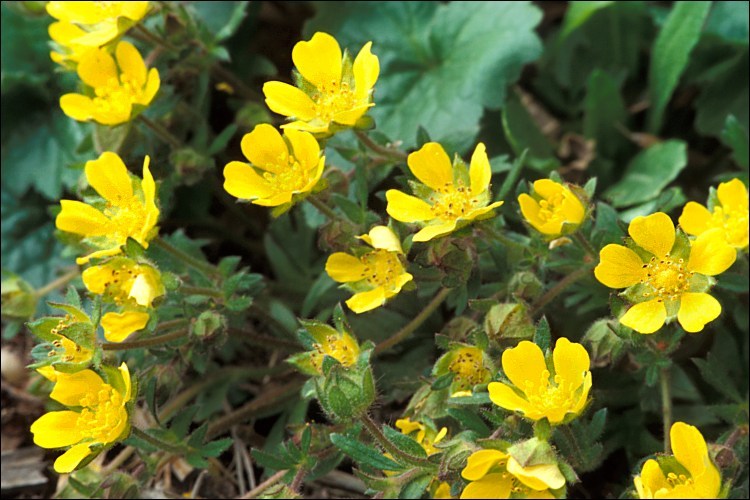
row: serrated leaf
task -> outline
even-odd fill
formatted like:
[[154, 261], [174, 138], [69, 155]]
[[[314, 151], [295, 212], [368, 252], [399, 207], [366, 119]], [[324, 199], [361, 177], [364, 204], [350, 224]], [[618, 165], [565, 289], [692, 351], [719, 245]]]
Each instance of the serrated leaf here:
[[534, 343], [544, 352], [551, 348], [551, 332], [549, 324], [545, 316], [543, 316], [541, 320], [538, 322], [534, 336]]
[[427, 458], [427, 454], [422, 446], [415, 440], [411, 437], [400, 432], [385, 424], [382, 428], [385, 436], [390, 441], [399, 449], [411, 455], [421, 458]]
[[[516, 81], [523, 66], [541, 55], [541, 46], [534, 30], [541, 17], [541, 12], [528, 2], [497, 3], [485, 2], [439, 4], [430, 2], [356, 2], [336, 4], [319, 3], [316, 16], [306, 24], [304, 32], [308, 37], [317, 30], [332, 33], [342, 45], [357, 50], [368, 41], [373, 41], [372, 51], [380, 58], [381, 73], [376, 86], [375, 106], [370, 112], [380, 130], [393, 140], [402, 140], [407, 149], [416, 145], [416, 130], [422, 125], [433, 141], [441, 143], [450, 150], [465, 151], [473, 142], [484, 107], [499, 108], [504, 100], [507, 86]], [[459, 98], [470, 95], [472, 99]]]
[[393, 471], [403, 469], [403, 467], [394, 461], [386, 457], [378, 450], [350, 438], [342, 434], [335, 433], [330, 435], [331, 442], [354, 460], [370, 467], [381, 470], [389, 470]]
[[275, 470], [285, 470], [294, 467], [295, 463], [287, 457], [280, 457], [263, 451], [259, 449], [254, 448], [250, 451], [252, 456], [261, 466]]
[[200, 452], [203, 456], [208, 457], [217, 457], [227, 449], [232, 443], [232, 438], [223, 438], [225, 439], [216, 440], [208, 443], [204, 445], [200, 448]]

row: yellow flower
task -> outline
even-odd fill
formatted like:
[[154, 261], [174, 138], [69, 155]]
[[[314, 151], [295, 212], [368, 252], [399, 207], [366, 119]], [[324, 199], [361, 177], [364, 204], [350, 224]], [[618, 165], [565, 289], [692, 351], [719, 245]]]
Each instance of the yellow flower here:
[[511, 411], [521, 411], [525, 417], [535, 421], [546, 417], [551, 425], [561, 424], [568, 415], [576, 416], [584, 409], [592, 382], [592, 376], [590, 370], [590, 359], [586, 350], [581, 344], [572, 343], [565, 338], [559, 338], [552, 354], [554, 369], [554, 376], [548, 367], [541, 349], [534, 342], [522, 341], [516, 347], [503, 351], [502, 364], [504, 373], [513, 385], [497, 382], [490, 383], [488, 387], [490, 398], [494, 404]]
[[54, 381], [49, 375], [53, 375], [57, 366], [66, 365], [68, 369], [81, 369], [92, 361], [95, 338], [95, 330], [90, 318], [83, 311], [68, 305], [58, 305], [69, 313], [64, 316], [44, 317], [27, 324], [30, 331], [46, 342], [34, 348], [32, 356], [36, 362], [30, 368], [35, 368], [46, 377]]
[[414, 436], [415, 440], [423, 447], [428, 456], [438, 453], [440, 450], [434, 446], [446, 437], [448, 429], [444, 427], [437, 431], [417, 421], [412, 421], [409, 417], [396, 420], [395, 426], [404, 434], [408, 435], [417, 432]]
[[65, 65], [78, 62], [83, 54], [93, 48], [97, 48], [107, 44], [123, 34], [144, 17], [148, 10], [148, 2], [142, 1], [99, 2], [81, 1], [51, 1], [46, 4], [47, 12], [58, 21], [51, 24], [48, 29], [51, 38], [60, 48], [62, 52], [51, 52], [52, 61]]
[[392, 189], [386, 192], [388, 214], [395, 219], [404, 222], [416, 222], [423, 223], [424, 227], [414, 235], [413, 241], [424, 242], [450, 233], [468, 224], [472, 221], [491, 217], [493, 209], [503, 205], [502, 201], [487, 205], [491, 194], [489, 190], [491, 177], [491, 170], [484, 144], [478, 144], [471, 159], [469, 170], [459, 158], [454, 165], [440, 144], [431, 142], [426, 144], [418, 151], [411, 153], [408, 157], [408, 167], [422, 184], [413, 183], [412, 188], [419, 197], [408, 195], [400, 191]]
[[444, 482], [439, 482], [439, 484], [434, 488], [434, 492], [432, 494], [432, 498], [437, 499], [452, 499], [451, 491], [451, 487], [449, 483], [442, 481]]
[[375, 249], [358, 257], [342, 252], [338, 252], [330, 255], [326, 263], [326, 271], [332, 279], [338, 282], [345, 283], [356, 293], [345, 302], [354, 313], [362, 313], [384, 305], [387, 300], [399, 293], [404, 285], [414, 278], [406, 271], [401, 258], [403, 254], [400, 242], [395, 234], [387, 226], [376, 226], [367, 234], [359, 237]]
[[565, 479], [556, 464], [543, 464], [524, 467], [511, 456], [503, 451], [491, 449], [483, 449], [473, 453], [468, 459], [466, 467], [462, 471], [462, 477], [470, 482], [462, 492], [460, 498], [495, 499], [517, 498], [541, 498], [550, 499], [554, 497], [549, 490], [562, 488], [565, 483]]
[[241, 147], [244, 156], [250, 161], [250, 165], [235, 160], [227, 164], [224, 169], [224, 188], [231, 195], [241, 199], [251, 200], [256, 205], [288, 208], [295, 202], [307, 196], [315, 187], [320, 179], [325, 165], [325, 156], [321, 157], [318, 143], [310, 133], [293, 130], [284, 130], [284, 138], [272, 125], [260, 124], [242, 138]]
[[122, 257], [115, 257], [104, 264], [89, 267], [82, 274], [82, 280], [87, 289], [93, 294], [102, 295], [105, 299], [120, 305], [126, 305], [131, 304], [146, 307], [151, 307], [153, 300], [165, 293], [164, 287], [161, 281], [161, 276], [158, 270], [147, 264], [139, 264], [128, 258]]
[[451, 397], [458, 397], [471, 396], [473, 387], [477, 385], [486, 383], [491, 380], [493, 370], [485, 356], [484, 351], [476, 347], [457, 343], [453, 343], [451, 347], [435, 364], [433, 375], [440, 377], [452, 372], [453, 378], [449, 389]]
[[624, 293], [635, 304], [619, 319], [622, 324], [644, 334], [654, 333], [675, 316], [686, 332], [700, 332], [707, 323], [717, 318], [721, 312], [721, 306], [718, 301], [706, 292], [711, 284], [710, 276], [718, 275], [730, 267], [736, 259], [736, 251], [723, 240], [719, 229], [709, 230], [699, 235], [694, 241], [686, 243], [684, 234], [678, 237], [671, 219], [665, 214], [660, 212], [644, 217], [637, 217], [629, 224], [629, 233], [640, 253], [621, 245], [609, 244], [600, 251], [600, 262], [595, 269], [595, 275], [600, 282], [611, 288], [630, 288]]
[[316, 341], [313, 345], [313, 350], [310, 357], [310, 361], [312, 365], [318, 373], [322, 374], [322, 365], [324, 356], [329, 356], [335, 359], [344, 367], [352, 367], [356, 362], [360, 353], [360, 348], [355, 338], [347, 332], [341, 332], [327, 325], [321, 324], [314, 328], [309, 324], [305, 324], [306, 328]]
[[686, 204], [679, 219], [679, 224], [685, 232], [691, 235], [698, 236], [711, 229], [718, 228], [728, 244], [738, 249], [748, 249], [748, 190], [741, 180], [736, 178], [728, 182], [722, 183], [717, 188], [718, 205], [714, 206], [713, 213], [697, 202], [690, 202]]
[[292, 53], [292, 59], [301, 77], [297, 87], [284, 83], [275, 81], [267, 82], [263, 87], [267, 105], [271, 110], [295, 120], [282, 126], [283, 128], [302, 130], [316, 134], [325, 135], [334, 133], [336, 128], [355, 126], [359, 120], [373, 104], [371, 100], [373, 88], [379, 74], [379, 62], [377, 57], [371, 53], [372, 41], [365, 44], [353, 62], [346, 51], [343, 56], [338, 42], [329, 34], [316, 32], [310, 41], [301, 41], [296, 44]]
[[522, 193], [518, 198], [522, 214], [529, 224], [544, 235], [555, 237], [574, 232], [584, 219], [585, 209], [578, 197], [567, 187], [549, 179], [541, 179], [534, 182], [532, 196]]
[[160, 86], [160, 77], [156, 67], [148, 70], [138, 50], [128, 42], [120, 42], [117, 46], [115, 54], [117, 63], [106, 50], [96, 48], [87, 52], [82, 56], [77, 68], [77, 72], [82, 81], [91, 88], [90, 95], [71, 93], [63, 95], [60, 99], [60, 106], [66, 115], [78, 121], [93, 120], [104, 125], [116, 125], [130, 121], [151, 103]]
[[134, 187], [127, 169], [118, 155], [111, 152], [105, 152], [98, 159], [87, 162], [85, 171], [88, 182], [104, 200], [100, 203], [91, 204], [70, 200], [61, 200], [62, 209], [56, 219], [56, 226], [59, 230], [83, 236], [85, 241], [92, 246], [99, 249], [88, 255], [77, 259], [77, 264], [85, 264], [91, 259], [119, 254], [128, 238], [132, 238], [145, 248], [157, 232], [155, 228], [159, 214], [155, 201], [156, 186], [149, 169], [149, 156], [145, 158], [143, 168], [143, 179], [139, 186]]
[[697, 428], [682, 422], [676, 422], [671, 426], [670, 435], [674, 456], [661, 457], [647, 460], [644, 464], [640, 475], [635, 477], [634, 481], [638, 496], [642, 499], [663, 498], [717, 498], [721, 488], [721, 479], [720, 472], [710, 459], [705, 439]]
[[70, 410], [49, 412], [34, 422], [31, 427], [35, 444], [44, 448], [59, 448], [72, 446], [54, 462], [54, 468], [59, 473], [68, 473], [74, 471], [90, 454], [100, 452], [104, 447], [125, 437], [129, 431], [129, 416], [125, 405], [131, 400], [131, 381], [127, 365], [122, 362], [116, 377], [121, 380], [110, 380], [116, 387], [104, 381], [98, 374], [91, 370], [83, 370], [72, 374], [57, 372], [56, 381], [50, 397], [66, 406], [78, 409], [74, 411]]

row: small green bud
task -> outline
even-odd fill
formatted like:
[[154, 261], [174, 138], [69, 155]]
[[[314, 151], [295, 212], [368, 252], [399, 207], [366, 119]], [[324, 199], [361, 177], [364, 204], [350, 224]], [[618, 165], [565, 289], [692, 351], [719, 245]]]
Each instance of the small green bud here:
[[533, 324], [527, 313], [526, 307], [519, 303], [502, 303], [494, 306], [490, 309], [485, 318], [485, 330], [490, 339], [497, 343], [501, 343], [505, 340], [512, 340], [515, 345], [520, 339], [530, 339], [534, 336], [535, 329]]
[[7, 279], [2, 280], [1, 286], [2, 300], [2, 319], [9, 319], [26, 320], [35, 314], [38, 299], [32, 286], [18, 276], [13, 275]]

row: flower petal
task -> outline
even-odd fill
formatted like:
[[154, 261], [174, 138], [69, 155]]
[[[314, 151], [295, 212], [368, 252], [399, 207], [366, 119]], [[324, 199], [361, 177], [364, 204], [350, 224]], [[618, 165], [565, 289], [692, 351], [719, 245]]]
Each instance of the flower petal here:
[[127, 205], [131, 202], [133, 195], [132, 183], [127, 168], [120, 157], [116, 153], [110, 152], [105, 152], [97, 159], [86, 162], [85, 170], [86, 176], [89, 183], [96, 191], [100, 195], [115, 206], [123, 206]]
[[467, 485], [462, 492], [460, 498], [463, 499], [499, 499], [510, 498], [511, 491], [513, 484], [509, 476], [499, 473], [487, 474], [482, 480], [474, 481]]
[[636, 476], [634, 482], [640, 498], [654, 498], [654, 493], [663, 489], [670, 490], [672, 487], [668, 482], [657, 461], [653, 459], [649, 459], [644, 463], [640, 476]]
[[706, 293], [683, 293], [680, 299], [680, 305], [677, 318], [681, 326], [688, 332], [693, 333], [701, 331], [707, 323], [711, 322], [719, 316], [722, 309], [720, 303], [713, 297]]
[[307, 169], [313, 168], [318, 165], [320, 157], [320, 147], [312, 134], [292, 129], [285, 129], [284, 134], [288, 139], [291, 144], [294, 156], [303, 167]]
[[706, 469], [710, 464], [710, 460], [706, 443], [704, 438], [697, 428], [682, 422], [675, 422], [672, 426], [670, 432], [671, 445], [675, 457], [690, 473], [695, 478], [703, 474]]
[[552, 197], [562, 193], [566, 188], [561, 184], [550, 179], [539, 179], [534, 182], [533, 185], [534, 192], [539, 196], [544, 199], [548, 199]]
[[69, 93], [61, 96], [59, 103], [62, 110], [68, 117], [78, 121], [86, 121], [92, 118], [94, 109], [94, 103], [89, 97], [79, 94]]
[[675, 238], [675, 227], [670, 217], [661, 211], [647, 216], [639, 216], [632, 220], [628, 229], [630, 235], [638, 246], [650, 252], [658, 258], [665, 256], [671, 249], [674, 244]]
[[496, 405], [507, 410], [515, 412], [519, 411], [528, 416], [533, 410], [529, 402], [517, 394], [513, 388], [501, 382], [491, 382], [488, 386], [490, 400]]
[[666, 319], [666, 309], [663, 303], [658, 300], [650, 300], [650, 301], [639, 303], [632, 306], [620, 319], [620, 323], [631, 328], [639, 333], [646, 334], [654, 333], [662, 327]]
[[380, 67], [378, 57], [371, 53], [372, 42], [367, 42], [359, 52], [354, 61], [353, 66], [353, 71], [355, 87], [355, 99], [359, 101], [365, 100], [378, 79]]
[[76, 264], [81, 265], [87, 264], [91, 259], [101, 258], [108, 257], [121, 253], [120, 245], [117, 245], [110, 248], [105, 249], [96, 251], [82, 257], [78, 257], [76, 260]]
[[690, 201], [685, 205], [678, 221], [683, 230], [690, 235], [698, 235], [710, 229], [711, 227], [712, 216], [706, 207], [698, 203]]
[[387, 206], [387, 213], [393, 218], [402, 222], [415, 222], [431, 220], [435, 218], [430, 205], [424, 201], [418, 198], [394, 189], [391, 189], [386, 192]]
[[128, 18], [134, 21], [137, 21], [143, 18], [148, 11], [149, 3], [148, 1], [129, 1], [121, 3], [121, 8], [120, 15]]
[[146, 155], [143, 163], [141, 187], [143, 193], [146, 210], [145, 220], [143, 224], [143, 240], [139, 242], [146, 247], [148, 246], [145, 239], [147, 235], [156, 224], [160, 213], [155, 201], [156, 199], [156, 185], [149, 168], [150, 162], [150, 157]]
[[298, 88], [283, 82], [271, 81], [263, 84], [263, 92], [265, 96], [265, 101], [269, 108], [276, 113], [289, 117], [293, 117], [300, 120], [307, 121], [311, 120], [316, 117], [316, 105], [308, 95]]
[[600, 263], [594, 268], [594, 273], [598, 281], [611, 288], [627, 288], [637, 283], [646, 275], [646, 271], [643, 267], [644, 263], [636, 253], [625, 246], [613, 244], [608, 244], [600, 252]]
[[95, 236], [100, 236], [109, 234], [113, 229], [111, 221], [102, 212], [87, 204], [79, 201], [69, 200], [61, 200], [61, 204], [62, 210], [57, 216], [55, 221], [57, 229], [88, 237]]
[[139, 88], [145, 86], [147, 79], [147, 68], [141, 55], [137, 49], [131, 43], [122, 41], [116, 46], [116, 58], [121, 74], [121, 82], [122, 76], [126, 76], [134, 81]]
[[691, 244], [690, 255], [687, 267], [688, 270], [709, 276], [715, 276], [727, 270], [735, 262], [737, 253], [736, 249], [728, 244], [724, 238], [721, 229], [717, 228], [705, 232], [699, 235]]
[[549, 488], [554, 489], [561, 488], [565, 483], [565, 479], [559, 468], [556, 464], [542, 464], [523, 467], [512, 456], [508, 459], [507, 470], [516, 477], [524, 484], [530, 488], [537, 491], [542, 491]]
[[100, 376], [92, 370], [86, 369], [71, 374], [59, 372], [57, 377], [57, 381], [50, 395], [51, 398], [67, 406], [82, 406], [82, 399], [91, 394], [96, 394], [101, 388], [104, 382]]
[[564, 199], [559, 209], [564, 221], [571, 224], [579, 224], [583, 221], [585, 214], [585, 208], [578, 197], [566, 187], [563, 192]]
[[[545, 228], [545, 221], [541, 219], [539, 215], [540, 209], [540, 205], [536, 200], [526, 193], [522, 193], [518, 198], [518, 200], [523, 217], [537, 230], [544, 233], [543, 228]], [[552, 234], [556, 234], [554, 231]]]
[[43, 448], [58, 448], [72, 445], [84, 438], [77, 424], [80, 413], [72, 411], [55, 411], [44, 414], [32, 424], [30, 430], [34, 436], [33, 439], [35, 444]]
[[94, 88], [105, 87], [113, 81], [119, 82], [117, 68], [114, 59], [105, 50], [99, 49], [94, 49], [84, 54], [79, 63], [77, 69], [78, 74], [82, 81], [87, 85]]
[[430, 142], [423, 145], [421, 149], [410, 154], [407, 159], [408, 166], [412, 172], [421, 182], [435, 191], [444, 191], [453, 186], [453, 168], [449, 157], [443, 148], [439, 143]]
[[252, 200], [258, 198], [265, 198], [273, 194], [273, 190], [270, 184], [255, 171], [255, 169], [246, 163], [237, 161], [233, 161], [226, 165], [223, 172], [225, 177], [224, 188], [228, 193], [240, 199], [245, 199]]
[[733, 211], [748, 211], [748, 191], [743, 182], [739, 179], [735, 178], [733, 180], [720, 184], [717, 189], [717, 196], [724, 210]]
[[374, 289], [366, 292], [357, 293], [345, 302], [351, 310], [356, 313], [361, 313], [366, 312], [381, 306], [385, 303], [386, 299], [385, 295], [385, 291], [383, 287], [378, 287]]
[[325, 267], [326, 272], [334, 281], [346, 283], [347, 282], [355, 282], [365, 278], [365, 264], [359, 259], [349, 254], [341, 252], [336, 252], [328, 257]]
[[492, 174], [490, 164], [487, 155], [485, 145], [480, 142], [476, 147], [471, 159], [469, 172], [470, 178], [470, 188], [472, 196], [476, 196], [488, 190]]
[[569, 413], [579, 414], [586, 404], [588, 399], [588, 395], [590, 390], [592, 386], [592, 375], [590, 371], [588, 371], [585, 376], [583, 382], [581, 392], [579, 396], [578, 400], [573, 407], [568, 410]]
[[470, 481], [477, 481], [485, 476], [493, 467], [502, 465], [509, 455], [503, 451], [492, 449], [483, 449], [473, 453], [468, 457], [467, 464], [461, 472], [463, 478]]
[[288, 168], [287, 158], [289, 154], [289, 149], [286, 143], [277, 129], [271, 125], [267, 124], [259, 124], [249, 133], [244, 135], [241, 142], [241, 148], [243, 153], [252, 165], [267, 171], [275, 173]]
[[160, 87], [160, 76], [158, 70], [152, 67], [149, 71], [146, 83], [140, 98], [135, 102], [144, 106], [149, 105], [157, 93]]
[[54, 461], [54, 467], [55, 471], [60, 474], [69, 473], [75, 470], [78, 465], [87, 457], [91, 454], [91, 450], [88, 444], [82, 443], [72, 447]]
[[121, 313], [109, 312], [102, 317], [101, 322], [105, 338], [110, 342], [122, 342], [130, 335], [135, 332], [143, 329], [147, 324], [150, 317], [148, 313], [137, 311], [126, 311]]
[[297, 69], [304, 78], [318, 88], [324, 87], [329, 88], [333, 85], [339, 85], [341, 81], [342, 67], [342, 53], [338, 42], [329, 34], [317, 31], [309, 41], [301, 41], [295, 44], [292, 53], [292, 59]]
[[103, 294], [107, 285], [111, 279], [113, 270], [111, 266], [91, 266], [83, 271], [82, 276], [82, 280], [85, 286], [91, 293], [99, 295]]
[[590, 360], [589, 355], [584, 346], [578, 343], [572, 343], [566, 338], [562, 337], [557, 340], [553, 353], [553, 359], [556, 375], [562, 378], [565, 384], [570, 384], [571, 391], [574, 391], [580, 387], [586, 374], [590, 368]]
[[360, 236], [361, 239], [376, 249], [381, 249], [403, 254], [403, 252], [400, 241], [393, 231], [388, 226], [376, 226], [371, 229], [367, 235]]
[[437, 237], [443, 236], [452, 232], [456, 229], [456, 220], [426, 226], [415, 234], [413, 238], [413, 242], [425, 242]]
[[523, 340], [516, 347], [505, 350], [502, 355], [502, 364], [503, 370], [507, 378], [518, 388], [523, 391], [526, 387], [528, 383], [537, 386], [543, 373], [547, 368], [542, 350], [534, 343]]

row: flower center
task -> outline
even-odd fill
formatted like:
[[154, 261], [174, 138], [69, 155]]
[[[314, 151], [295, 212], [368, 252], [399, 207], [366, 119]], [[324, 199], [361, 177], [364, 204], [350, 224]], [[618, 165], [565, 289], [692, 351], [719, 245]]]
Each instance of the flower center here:
[[323, 343], [314, 344], [313, 348], [314, 350], [310, 359], [312, 364], [318, 371], [322, 371], [322, 364], [323, 356], [327, 355], [334, 358], [345, 367], [350, 367], [355, 363], [360, 351], [349, 336], [343, 335], [339, 336], [333, 335], [328, 335]]
[[577, 387], [573, 387], [572, 383], [568, 382], [558, 375], [554, 376], [554, 385], [550, 385], [550, 372], [544, 369], [538, 382], [526, 381], [524, 392], [532, 406], [544, 412], [548, 410], [553, 410], [572, 407], [574, 402], [573, 398], [574, 392]]
[[541, 220], [545, 223], [552, 221], [555, 222], [564, 222], [562, 211], [561, 212], [562, 205], [565, 199], [564, 195], [561, 193], [556, 193], [548, 198], [540, 200], [539, 203], [540, 209], [538, 215]]
[[646, 276], [640, 282], [652, 286], [653, 292], [644, 292], [642, 296], [649, 297], [654, 296], [658, 301], [669, 300], [674, 300], [684, 293], [688, 292], [690, 287], [690, 279], [694, 273], [687, 270], [684, 259], [680, 258], [675, 260], [668, 254], [661, 259], [654, 257], [651, 258], [648, 264], [642, 265], [647, 271]]
[[279, 193], [285, 193], [290, 192], [294, 193], [304, 191], [311, 179], [312, 170], [304, 167], [294, 156], [283, 151], [278, 157], [275, 167], [272, 171], [266, 171], [262, 173], [263, 178]]
[[81, 399], [81, 404], [84, 408], [79, 415], [76, 426], [86, 438], [90, 438], [95, 441], [105, 443], [113, 441], [118, 437], [111, 434], [118, 429], [121, 422], [127, 418], [127, 412], [124, 407], [121, 394], [108, 384], [103, 384], [98, 392], [91, 392]]
[[463, 217], [475, 207], [478, 202], [472, 197], [469, 189], [460, 183], [457, 187], [452, 184], [446, 183], [444, 187], [430, 196], [429, 201], [432, 203], [431, 210], [435, 217], [442, 220], [455, 220]]
[[318, 92], [312, 95], [312, 99], [314, 102], [314, 112], [319, 119], [327, 123], [334, 121], [336, 116], [340, 113], [350, 111], [356, 107], [366, 105], [366, 103], [358, 103], [355, 97], [355, 95], [348, 82], [338, 82], [333, 80], [328, 84], [324, 84], [318, 88]]
[[679, 486], [683, 485], [687, 486], [691, 486], [695, 483], [692, 478], [688, 477], [684, 474], [676, 474], [673, 472], [669, 472], [666, 477], [667, 481], [673, 488]]
[[133, 270], [124, 265], [122, 265], [117, 268], [112, 267], [110, 280], [104, 283], [105, 290], [103, 295], [110, 298], [116, 305], [121, 305], [129, 299], [130, 291], [137, 277]]
[[364, 255], [361, 259], [365, 266], [366, 281], [374, 287], [383, 287], [390, 290], [394, 289], [397, 285], [397, 278], [403, 273], [404, 269], [397, 253], [382, 249], [377, 249]]
[[715, 207], [712, 216], [711, 227], [722, 229], [728, 242], [735, 246], [741, 246], [747, 238], [748, 232], [748, 212], [739, 210], [726, 210], [721, 207]]
[[475, 350], [463, 349], [458, 351], [448, 368], [454, 374], [454, 380], [458, 385], [459, 390], [469, 390], [474, 386], [485, 381], [487, 373], [482, 361], [481, 354]]
[[125, 74], [121, 74], [119, 81], [115, 78], [110, 78], [106, 85], [95, 88], [95, 95], [93, 102], [98, 112], [103, 114], [130, 115], [133, 103], [137, 102], [142, 98], [143, 88], [135, 79]]
[[113, 228], [111, 238], [121, 245], [125, 243], [128, 237], [131, 237], [146, 247], [144, 230], [147, 217], [145, 205], [136, 197], [134, 196], [127, 200], [118, 200], [116, 205], [109, 202], [103, 212], [111, 221]]

